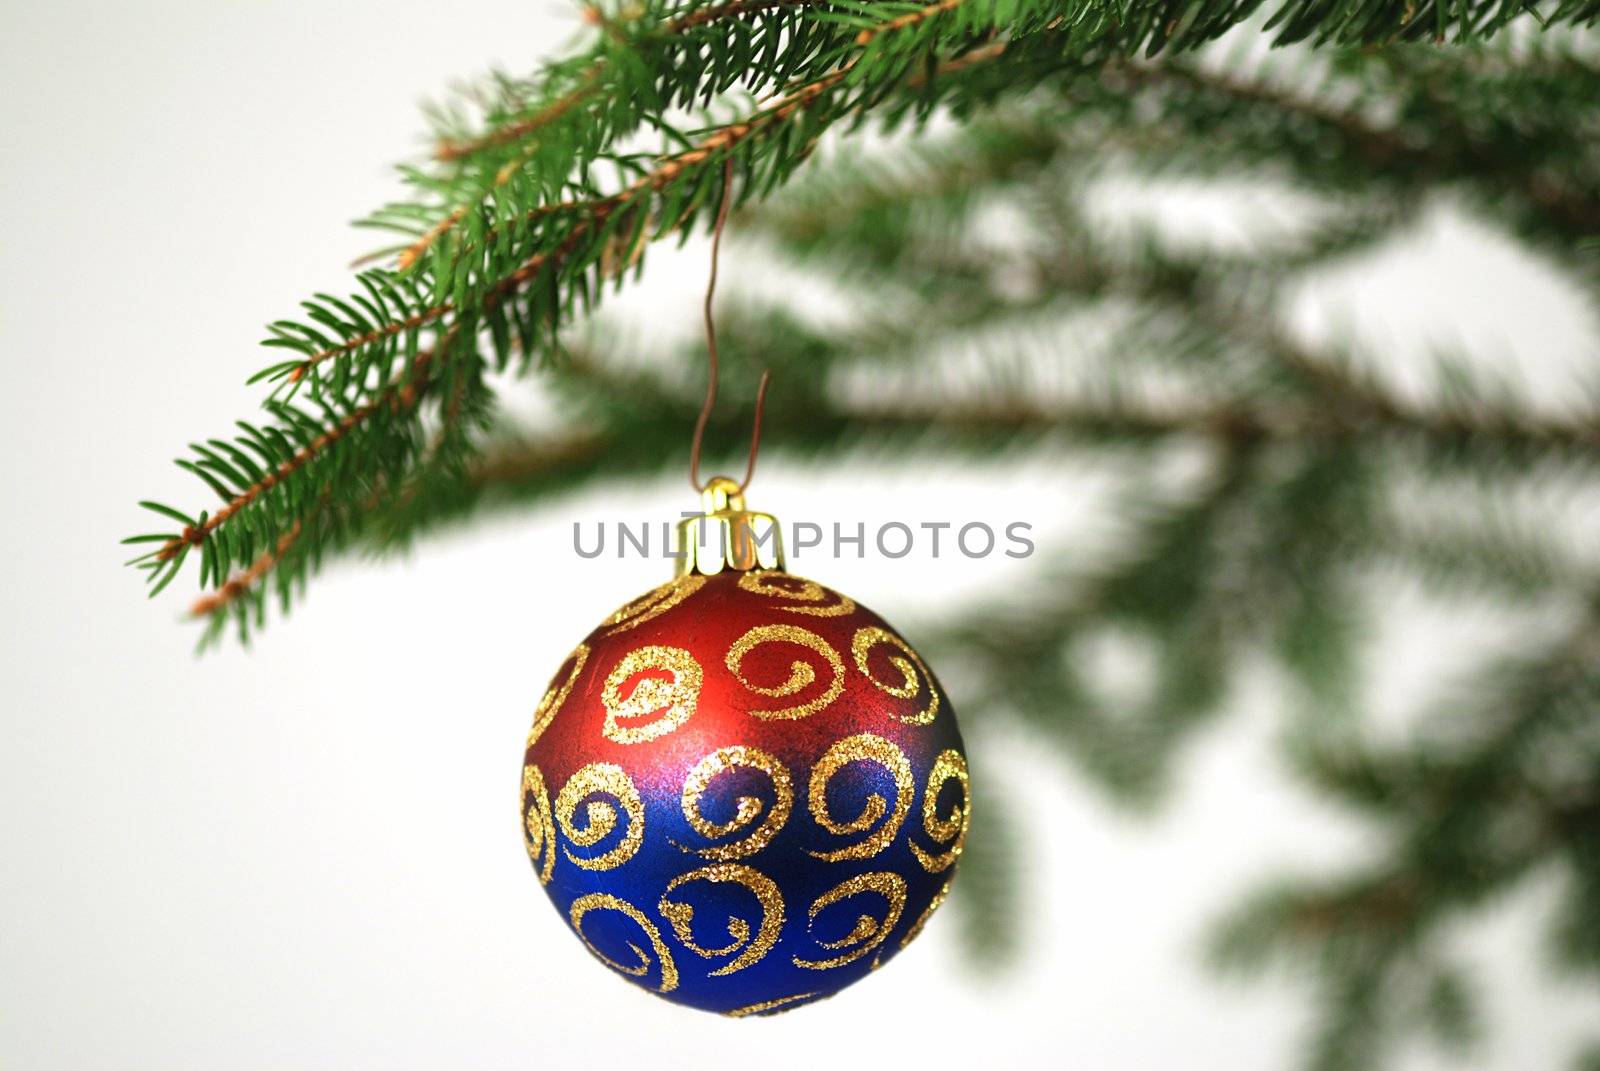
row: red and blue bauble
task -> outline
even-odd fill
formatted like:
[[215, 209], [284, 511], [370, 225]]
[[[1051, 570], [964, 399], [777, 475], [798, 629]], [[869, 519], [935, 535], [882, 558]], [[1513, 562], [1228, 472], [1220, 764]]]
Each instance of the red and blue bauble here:
[[735, 484], [719, 479], [707, 491], [706, 521], [722, 544], [714, 554], [690, 541], [678, 578], [629, 603], [605, 620], [564, 660], [536, 711], [525, 753], [521, 798], [525, 845], [536, 874], [563, 919], [601, 962], [632, 982], [676, 1003], [735, 1016], [781, 1012], [833, 994], [887, 962], [916, 936], [945, 897], [967, 834], [970, 800], [966, 759], [951, 703], [918, 653], [879, 617], [843, 595], [783, 571], [781, 551], [754, 538], [770, 516], [745, 512]]

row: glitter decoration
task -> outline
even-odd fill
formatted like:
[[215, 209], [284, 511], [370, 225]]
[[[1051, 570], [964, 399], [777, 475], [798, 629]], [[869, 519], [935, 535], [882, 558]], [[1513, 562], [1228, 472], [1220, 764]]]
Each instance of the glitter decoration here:
[[[646, 646], [630, 652], [621, 659], [605, 681], [602, 698], [607, 712], [603, 733], [608, 739], [625, 744], [643, 743], [672, 732], [694, 713], [703, 679], [702, 669], [691, 653], [681, 648], [666, 646]], [[623, 686], [635, 677], [639, 678], [628, 696], [622, 696]], [[641, 724], [631, 720], [657, 713], [656, 719]], [[657, 672], [666, 673], [670, 679], [640, 675]]]
[[[613, 869], [630, 859], [642, 842], [644, 833], [644, 813], [641, 798], [629, 776], [620, 766], [607, 763], [597, 763], [583, 767], [564, 784], [557, 798], [555, 811], [562, 832], [576, 847], [591, 847], [605, 840], [615, 830], [619, 811], [625, 818], [624, 836], [616, 846], [596, 857], [582, 858], [563, 847], [563, 854], [580, 868], [599, 871]], [[616, 803], [592, 800], [587, 804], [585, 825], [581, 829], [574, 826], [579, 802], [592, 795], [612, 796]]]
[[536, 708], [526, 746], [531, 748], [543, 733], [566, 700], [574, 683], [583, 670], [589, 653], [589, 646], [580, 643], [565, 662]]
[[819, 961], [806, 960], [796, 957], [794, 961], [797, 966], [811, 970], [827, 970], [848, 964], [869, 954], [884, 942], [899, 920], [907, 899], [906, 881], [896, 873], [876, 872], [856, 876], [831, 889], [811, 905], [809, 914], [812, 924], [826, 908], [865, 893], [875, 894], [885, 901], [885, 913], [881, 920], [865, 913], [858, 915], [853, 929], [841, 939], [818, 942], [825, 949], [834, 950], [847, 949], [841, 955]]
[[784, 612], [823, 617], [845, 616], [855, 612], [856, 604], [849, 598], [831, 591], [812, 581], [774, 570], [761, 570], [742, 573], [739, 578], [740, 589], [807, 605], [787, 605], [780, 607]]
[[[951, 867], [963, 851], [970, 818], [970, 788], [966, 762], [959, 752], [947, 749], [937, 757], [924, 790], [923, 801], [923, 825], [929, 837], [939, 843], [954, 842], [942, 855], [930, 855], [914, 842], [910, 846], [919, 863], [929, 872], [938, 873]], [[948, 818], [941, 818], [937, 811], [938, 797], [944, 785], [951, 782], [958, 783], [962, 799]]]
[[595, 893], [576, 898], [569, 910], [569, 918], [572, 926], [592, 954], [614, 970], [633, 978], [643, 978], [649, 973], [652, 962], [650, 956], [636, 944], [628, 942], [629, 947], [638, 959], [638, 963], [630, 965], [613, 959], [595, 945], [584, 929], [584, 920], [591, 912], [608, 911], [620, 913], [637, 925], [646, 934], [660, 968], [660, 982], [656, 989], [659, 993], [669, 993], [677, 987], [679, 979], [675, 963], [657, 928], [637, 907], [611, 894]]
[[[808, 796], [809, 809], [818, 824], [835, 835], [846, 836], [872, 829], [887, 813], [888, 817], [872, 835], [850, 846], [827, 851], [811, 851], [813, 857], [831, 862], [870, 858], [882, 851], [893, 841], [910, 809], [914, 789], [910, 765], [904, 753], [891, 741], [873, 734], [859, 734], [836, 742], [813, 767]], [[857, 818], [841, 823], [831, 816], [828, 801], [828, 785], [843, 768], [856, 762], [871, 763], [888, 770], [893, 779], [895, 797], [892, 811], [881, 794], [873, 792], [868, 795]]]
[[749, 1016], [762, 1016], [789, 1009], [825, 996], [825, 994], [812, 992], [777, 998], [759, 1002], [722, 1013], [729, 1018], [743, 1018]]
[[[692, 871], [673, 880], [658, 905], [662, 915], [668, 919], [678, 940], [688, 949], [703, 958], [712, 959], [740, 953], [731, 963], [710, 972], [710, 977], [721, 977], [760, 963], [776, 942], [785, 916], [783, 897], [775, 882], [755, 869], [741, 864], [719, 863]], [[752, 893], [763, 913], [753, 940], [749, 923], [741, 917], [730, 917], [727, 928], [733, 943], [721, 948], [703, 948], [696, 943], [693, 934], [694, 911], [690, 904], [670, 899], [670, 893], [683, 886], [698, 881], [715, 883], [730, 882], [743, 886]]]
[[908, 946], [923, 930], [926, 924], [938, 908], [944, 904], [949, 892], [950, 885], [947, 881], [934, 896], [925, 909], [905, 932], [900, 941], [900, 948]]
[[542, 884], [548, 884], [552, 877], [556, 849], [554, 824], [548, 792], [538, 766], [529, 765], [524, 768], [522, 783], [525, 841], [528, 853]]
[[[917, 653], [902, 639], [883, 628], [870, 626], [858, 630], [852, 640], [851, 648], [854, 662], [859, 671], [887, 694], [900, 698], [915, 698], [923, 689], [923, 682], [931, 681], [930, 674]], [[875, 676], [869, 667], [869, 656], [872, 649], [879, 646], [886, 646], [903, 652], [905, 657], [890, 655], [887, 660], [904, 678], [898, 685], [887, 682]], [[901, 720], [909, 724], [927, 724], [937, 716], [939, 705], [938, 693], [929, 684], [928, 689], [928, 703], [922, 710], [901, 716]]]
[[607, 636], [634, 629], [663, 614], [688, 598], [704, 584], [705, 578], [696, 574], [674, 579], [631, 601], [612, 614], [604, 623], [610, 627], [603, 630]]
[[[793, 807], [793, 785], [790, 773], [774, 756], [755, 748], [739, 745], [720, 749], [694, 765], [685, 782], [682, 797], [682, 813], [693, 829], [709, 840], [719, 839], [746, 827], [766, 811], [766, 818], [749, 835], [731, 844], [696, 849], [696, 853], [708, 859], [729, 860], [755, 854], [767, 845], [785, 825]], [[701, 801], [712, 781], [721, 775], [740, 768], [760, 770], [770, 781], [776, 797], [768, 810], [759, 798], [740, 795], [735, 802], [734, 816], [726, 822], [718, 823], [705, 818], [701, 810]]]
[[785, 1014], [837, 993], [890, 961], [929, 922], [958, 870], [970, 812], [965, 756], [953, 709], [937, 678], [900, 634], [870, 610], [815, 583], [777, 571], [728, 569], [659, 587], [602, 622], [560, 667], [535, 715], [540, 727], [525, 750], [520, 817], [529, 861], [547, 896], [600, 963], [625, 981], [685, 1006], [737, 1017]]
[[765, 719], [797, 719], [807, 717], [826, 707], [843, 693], [844, 665], [838, 653], [816, 633], [793, 625], [777, 624], [758, 626], [747, 631], [729, 647], [725, 660], [727, 667], [739, 681], [752, 691], [766, 696], [779, 698], [797, 694], [815, 682], [818, 676], [808, 661], [792, 661], [788, 679], [776, 686], [764, 686], [751, 681], [742, 673], [742, 664], [748, 654], [765, 644], [796, 644], [823, 656], [831, 672], [830, 682], [821, 696], [793, 707], [770, 710], [749, 710], [752, 716]]

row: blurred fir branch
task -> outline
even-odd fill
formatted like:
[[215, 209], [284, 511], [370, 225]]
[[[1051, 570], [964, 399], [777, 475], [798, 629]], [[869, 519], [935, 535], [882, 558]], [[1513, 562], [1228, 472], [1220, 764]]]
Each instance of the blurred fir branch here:
[[[973, 132], [944, 155], [963, 162], [907, 193], [860, 181], [845, 199], [819, 181], [831, 213], [854, 206], [853, 224], [807, 216], [803, 189], [776, 231], [795, 252], [867, 248], [859, 270], [898, 271], [915, 294], [948, 296], [952, 312], [990, 322], [965, 276], [987, 269], [957, 248], [936, 260], [904, 230], [941, 201], [953, 227], [987, 190], [1031, 173], [1085, 173], [1084, 159], [1119, 157], [1146, 170], [1273, 166], [1316, 191], [1366, 203], [1367, 218], [1322, 231], [1331, 248], [1384, 234], [1382, 213], [1459, 184], [1519, 231], [1573, 259], [1571, 236], [1593, 234], [1593, 61], [1565, 42], [1437, 52], [1394, 45], [1361, 55], [1338, 53], [1316, 90], [1282, 88], [1265, 73], [1220, 75], [1184, 55], [1242, 21], [1250, 8], [1155, 4], [1084, 9], [1074, 20], [1027, 0], [932, 5], [796, 3], [592, 8], [593, 47], [529, 79], [497, 78], [471, 115], [470, 102], [440, 111], [437, 161], [404, 171], [418, 199], [387, 207], [366, 222], [402, 234], [397, 267], [363, 270], [354, 293], [310, 298], [301, 319], [274, 321], [265, 344], [282, 356], [254, 378], [270, 387], [263, 417], [238, 423], [234, 435], [197, 441], [179, 462], [221, 500], [208, 510], [145, 503], [170, 526], [133, 536], [154, 594], [172, 582], [192, 555], [199, 559], [200, 615], [249, 633], [271, 588], [286, 605], [324, 556], [360, 545], [366, 515], [442, 489], [471, 490], [470, 472], [494, 426], [494, 375], [523, 375], [559, 359], [562, 331], [642, 269], [651, 240], [690, 233], [726, 197], [762, 200], [790, 180], [827, 130], [892, 129], [950, 114]], [[1266, 27], [1274, 40], [1355, 44], [1434, 34], [1476, 41], [1504, 25], [1520, 8], [1462, 0], [1452, 12], [1352, 1], [1334, 9], [1287, 0]], [[1092, 301], [1135, 283], [1135, 296], [1230, 294], [1246, 279], [1158, 259], [1152, 264], [1067, 259], [1035, 266], [1034, 293]], [[1271, 347], [1260, 318], [1220, 303], [1206, 338], [1196, 333], [1184, 348]], [[1546, 23], [1587, 23], [1600, 9], [1594, 0], [1563, 0], [1539, 9]], [[1064, 242], [1085, 233], [1059, 198], [1032, 206]], [[1361, 393], [1371, 417], [1393, 417], [1391, 400], [1371, 390]], [[658, 155], [624, 149], [650, 130], [662, 139]], [[734, 190], [721, 189], [723, 162], [733, 162]], [[1354, 401], [1360, 386], [1345, 376], [1336, 385]], [[1362, 98], [1331, 108], [1317, 96]], [[765, 103], [741, 107], [743, 95], [767, 94]], [[1255, 264], [1256, 276], [1288, 265]]]
[[[1591, 38], [1548, 27], [1593, 24], [1600, 5], [1284, 0], [1263, 23], [1203, 48], [1254, 12], [1254, 4], [1089, 5], [1072, 17], [1028, 0], [918, 4], [792, 1], [667, 4], [592, 8], [593, 42], [581, 53], [438, 110], [438, 158], [405, 171], [412, 197], [364, 221], [400, 237], [345, 298], [319, 294], [270, 330], [264, 413], [179, 459], [219, 500], [204, 510], [146, 503], [164, 525], [132, 538], [156, 592], [197, 559], [206, 642], [232, 626], [247, 640], [274, 599], [286, 610], [330, 557], [403, 548], [424, 533], [597, 483], [678, 468], [700, 400], [698, 347], [622, 362], [606, 330], [579, 330], [607, 295], [639, 276], [653, 240], [686, 237], [734, 196], [737, 237], [852, 299], [838, 325], [819, 327], [779, 302], [724, 303], [725, 399], [708, 441], [742, 442], [751, 368], [770, 364], [781, 387], [767, 411], [764, 451], [816, 460], [1092, 457], [1154, 474], [1178, 453], [1195, 461], [1184, 480], [1132, 480], [1114, 511], [1126, 537], [1099, 559], [1043, 563], [1025, 603], [982, 607], [921, 637], [967, 679], [962, 706], [978, 724], [1010, 720], [1127, 803], [1154, 806], [1189, 741], [1225, 711], [1250, 665], [1276, 666], [1294, 698], [1288, 753], [1304, 781], [1384, 831], [1380, 849], [1349, 872], [1266, 887], [1221, 922], [1212, 949], [1220, 966], [1254, 971], [1280, 960], [1301, 969], [1317, 1003], [1308, 1067], [1375, 1067], [1412, 1031], [1461, 1049], [1478, 1033], [1476, 980], [1454, 961], [1443, 931], [1536, 875], [1557, 875], [1566, 893], [1550, 925], [1554, 964], [1600, 981], [1600, 561], [1503, 505], [1522, 488], [1600, 486], [1600, 381], [1555, 416], [1443, 360], [1427, 395], [1399, 394], [1370, 358], [1291, 331], [1283, 310], [1298, 285], [1392, 244], [1439, 204], [1455, 206], [1510, 237], [1594, 302], [1600, 290], [1600, 56]], [[1407, 742], [1373, 744], [1362, 707], [1363, 636], [1375, 574], [1516, 607], [1555, 624], [1520, 637], [1521, 649], [1453, 684]], [[1107, 180], [1264, 182], [1298, 197], [1294, 227], [1231, 252], [1176, 241], [1159, 227], [1111, 227], [1091, 202]], [[980, 776], [976, 831], [956, 898], [975, 957], [1001, 961], [1016, 945], [1017, 808]], [[537, 372], [560, 416], [548, 426], [524, 427], [497, 409], [496, 393]], [[1132, 687], [1108, 688], [1095, 656], [1108, 643], [1138, 652], [1150, 671]], [[1415, 490], [1467, 483], [1484, 506], [1476, 518], [1428, 509]], [[1264, 39], [1322, 46], [1263, 54]]]
[[1600, 592], [1600, 586], [1574, 610], [1572, 625], [1471, 675], [1423, 723], [1425, 731], [1415, 743], [1382, 749], [1348, 741], [1301, 743], [1298, 765], [1313, 785], [1352, 807], [1382, 815], [1388, 845], [1381, 857], [1342, 877], [1282, 883], [1259, 893], [1221, 925], [1212, 951], [1220, 965], [1258, 970], [1275, 954], [1296, 953], [1291, 962], [1312, 974], [1321, 1013], [1310, 1066], [1327, 1070], [1372, 1067], [1404, 1027], [1419, 1022], [1449, 1040], [1468, 1040], [1473, 1020], [1465, 981], [1442, 961], [1441, 928], [1490, 902], [1536, 871], [1559, 870], [1569, 889], [1553, 925], [1559, 962], [1592, 975], [1600, 971], [1595, 935], [1600, 914], [1595, 859], [1600, 856], [1600, 741], [1594, 712], [1600, 704]]

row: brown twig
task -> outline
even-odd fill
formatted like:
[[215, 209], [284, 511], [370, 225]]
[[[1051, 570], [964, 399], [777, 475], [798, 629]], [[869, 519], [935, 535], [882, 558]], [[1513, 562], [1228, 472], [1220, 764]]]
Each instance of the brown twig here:
[[[492, 285], [486, 304], [499, 302], [533, 277], [548, 263], [565, 255], [591, 226], [604, 221], [616, 208], [625, 207], [645, 193], [661, 190], [685, 169], [703, 162], [717, 152], [725, 151], [754, 134], [786, 119], [837, 85], [853, 65], [853, 61], [765, 107], [752, 118], [721, 128], [701, 142], [697, 147], [666, 158], [661, 164], [618, 193], [603, 198], [561, 203], [534, 212], [588, 211], [590, 218], [579, 222], [557, 250], [533, 255], [513, 272]], [[435, 322], [456, 309], [451, 302], [442, 302], [397, 322], [306, 357], [290, 374], [290, 381], [301, 380], [315, 365], [400, 333]]]
[[[1000, 57], [1007, 49], [1009, 42], [1005, 41], [996, 42], [976, 48], [954, 59], [941, 63], [934, 69], [932, 77], [944, 76]], [[921, 88], [930, 82], [929, 75], [920, 72], [907, 81], [908, 88]]]
[[527, 442], [501, 448], [484, 456], [468, 470], [467, 481], [470, 486], [480, 489], [517, 483], [564, 468], [586, 466], [605, 453], [612, 443], [608, 437], [594, 434], [579, 434], [568, 438], [537, 442]]
[[[854, 65], [854, 60], [765, 106], [749, 119], [718, 129], [692, 149], [673, 155], [618, 193], [605, 198], [565, 204], [565, 208], [588, 211], [589, 218], [579, 222], [556, 249], [533, 255], [492, 287], [485, 301], [486, 306], [501, 301], [539, 274], [545, 266], [570, 252], [590, 227], [603, 223], [614, 211], [627, 208], [642, 195], [661, 190], [686, 170], [774, 125], [783, 122], [839, 84]], [[157, 560], [169, 560], [186, 545], [199, 545], [217, 527], [351, 431], [383, 404], [382, 397], [354, 410], [273, 472], [228, 502], [202, 525], [188, 528], [158, 552]], [[290, 376], [298, 381], [317, 363], [398, 333], [433, 322], [455, 309], [447, 302], [422, 310], [411, 317], [306, 358]], [[401, 389], [410, 394], [403, 403], [409, 405], [415, 400], [415, 388], [406, 383]], [[418, 356], [419, 366], [432, 356], [426, 351]]]
[[454, 227], [464, 216], [467, 209], [463, 206], [458, 206], [426, 232], [413, 244], [400, 252], [397, 259], [398, 267], [402, 270], [408, 269], [422, 256], [434, 241]]
[[303, 529], [302, 520], [297, 519], [290, 528], [281, 535], [272, 549], [264, 552], [244, 571], [231, 578], [215, 591], [200, 597], [191, 605], [189, 613], [193, 617], [206, 617], [224, 609], [251, 591], [288, 551], [298, 539]]
[[1407, 149], [1407, 145], [1395, 132], [1374, 126], [1354, 113], [1325, 105], [1256, 81], [1204, 70], [1180, 63], [1146, 64], [1123, 61], [1110, 64], [1108, 73], [1134, 87], [1165, 84], [1224, 96], [1239, 103], [1263, 105], [1302, 116], [1311, 121], [1337, 130], [1360, 156], [1373, 164], [1386, 164]]
[[[1375, 168], [1388, 169], [1400, 161], [1430, 167], [1432, 143], [1406, 137], [1402, 132], [1377, 126], [1353, 112], [1325, 105], [1256, 81], [1203, 70], [1184, 64], [1140, 65], [1125, 63], [1117, 65], [1120, 74], [1133, 84], [1169, 83], [1188, 89], [1211, 92], [1245, 104], [1260, 104], [1295, 114], [1335, 130], [1362, 160]], [[1529, 175], [1513, 172], [1504, 176], [1532, 206], [1554, 220], [1558, 226], [1579, 235], [1600, 232], [1600, 208], [1593, 199], [1575, 193], [1538, 173]], [[1472, 132], [1457, 125], [1456, 132], [1480, 176], [1492, 173], [1500, 166], [1495, 154], [1485, 151]], [[1449, 114], [1436, 107], [1429, 112], [1443, 122]]]
[[584, 74], [578, 85], [533, 114], [476, 138], [453, 142], [447, 141], [439, 143], [435, 149], [435, 158], [443, 162], [456, 161], [490, 148], [521, 140], [558, 120], [583, 102], [597, 89], [604, 67], [603, 61], [596, 61]]
[[214, 531], [233, 516], [254, 502], [362, 423], [378, 408], [379, 402], [375, 401], [352, 410], [331, 428], [316, 437], [289, 459], [228, 501], [201, 524], [185, 527], [180, 535], [164, 544], [157, 553], [156, 561], [169, 561], [187, 546], [199, 546]]
[[1149, 407], [1078, 405], [1063, 403], [1040, 405], [1025, 401], [999, 400], [992, 406], [975, 406], [964, 410], [904, 408], [874, 408], [847, 415], [852, 427], [890, 431], [919, 427], [988, 433], [1007, 430], [1022, 432], [1074, 431], [1095, 434], [1128, 434], [1153, 437], [1180, 434], [1241, 441], [1262, 440], [1315, 442], [1358, 440], [1377, 433], [1416, 433], [1446, 442], [1491, 439], [1517, 446], [1543, 447], [1591, 455], [1600, 448], [1600, 423], [1526, 420], [1510, 414], [1493, 413], [1480, 416], [1406, 408], [1391, 404], [1372, 409], [1286, 404], [1262, 407], [1228, 404], [1192, 407]]
[[[435, 149], [435, 158], [444, 162], [461, 160], [487, 149], [521, 141], [565, 116], [599, 90], [603, 73], [604, 61], [596, 61], [585, 73], [580, 84], [530, 116], [473, 139], [441, 142]], [[673, 36], [690, 29], [744, 14], [777, 8], [813, 6], [818, 0], [735, 0], [722, 6], [704, 8], [665, 24], [662, 29], [663, 36]], [[465, 212], [465, 208], [458, 208], [399, 255], [399, 268], [409, 268], [437, 240], [458, 225]], [[497, 186], [508, 180], [509, 172], [503, 167], [496, 177]]]
[[[580, 84], [528, 117], [476, 138], [453, 142], [441, 142], [435, 149], [435, 159], [446, 162], [463, 159], [486, 149], [517, 142], [535, 133], [566, 115], [599, 90], [604, 61], [596, 61], [585, 73]], [[667, 23], [661, 28], [663, 36], [675, 36], [690, 29], [746, 14], [779, 8], [814, 6], [819, 0], [734, 0], [720, 6], [704, 8]], [[404, 270], [414, 264], [431, 245], [459, 224], [465, 209], [458, 208], [399, 255], [399, 267]], [[509, 179], [510, 172], [508, 164], [497, 173], [495, 183], [499, 186]]]
[[[487, 149], [520, 141], [561, 118], [598, 90], [604, 62], [599, 60], [585, 72], [582, 83], [532, 115], [474, 139], [440, 143], [435, 150], [435, 158], [447, 162], [463, 159]], [[736, 0], [719, 6], [704, 8], [664, 24], [663, 35], [673, 36], [690, 29], [750, 13], [781, 8], [814, 6], [819, 0]], [[398, 255], [397, 265], [402, 271], [414, 265], [431, 246], [460, 223], [467, 210], [459, 206]], [[863, 30], [856, 40], [863, 47], [880, 34], [915, 24], [958, 7], [964, 0], [940, 0], [924, 10], [900, 17], [879, 27]], [[1003, 42], [978, 49], [939, 68], [937, 73], [947, 73], [999, 56], [1006, 47]], [[496, 173], [496, 186], [510, 179], [510, 163]], [[551, 206], [530, 211], [530, 218], [563, 206]], [[926, 75], [918, 75], [910, 82], [914, 87], [927, 83]], [[486, 232], [485, 241], [492, 239], [498, 228]], [[328, 357], [347, 350], [335, 348]]]
[[[1261, 405], [1229, 403], [1135, 405], [1087, 398], [1042, 402], [1007, 395], [958, 407], [944, 403], [928, 406], [876, 405], [821, 412], [809, 409], [805, 419], [846, 422], [857, 431], [894, 435], [921, 429], [957, 434], [1013, 433], [1035, 435], [1056, 433], [1153, 438], [1187, 435], [1223, 441], [1329, 442], [1353, 440], [1380, 433], [1413, 433], [1447, 441], [1479, 439], [1586, 454], [1600, 450], [1600, 422], [1539, 420], [1508, 413], [1475, 414], [1430, 411], [1391, 404], [1379, 406], [1324, 394], [1315, 404], [1286, 402]], [[667, 395], [662, 384], [649, 374], [622, 372], [577, 354], [563, 368], [610, 397], [632, 397], [643, 403], [660, 404]], [[1287, 340], [1250, 335], [1252, 343], [1269, 348], [1288, 347]], [[779, 426], [778, 436], [795, 431], [792, 424]]]
[[[200, 525], [186, 526], [180, 535], [164, 544], [155, 556], [157, 561], [169, 561], [187, 546], [198, 546], [223, 523], [270, 491], [363, 423], [386, 404], [399, 408], [410, 408], [420, 397], [420, 384], [415, 380], [392, 385], [370, 402], [352, 410], [331, 427], [317, 436], [288, 459], [228, 501]], [[422, 378], [432, 357], [431, 351], [421, 351], [413, 364], [418, 377]]]
[[[435, 159], [446, 162], [460, 160], [485, 150], [519, 141], [560, 119], [599, 89], [599, 82], [604, 72], [604, 60], [598, 60], [584, 72], [579, 85], [528, 116], [476, 138], [440, 142], [435, 149]], [[820, 0], [734, 0], [725, 4], [703, 8], [667, 22], [660, 28], [661, 36], [675, 36], [687, 30], [746, 14], [779, 8], [815, 6]]]
[[[475, 139], [458, 142], [442, 142], [435, 149], [435, 159], [446, 162], [462, 159], [488, 148], [521, 140], [556, 121], [581, 104], [597, 90], [604, 63], [597, 61], [587, 72], [579, 85], [533, 115]], [[414, 264], [431, 245], [457, 225], [466, 213], [465, 205], [457, 208], [399, 255], [398, 266], [403, 270]], [[495, 186], [501, 185], [510, 179], [510, 166], [500, 168], [496, 175]]]
[[[413, 265], [436, 240], [459, 223], [468, 210], [462, 207], [455, 209], [447, 219], [438, 224], [411, 246], [399, 253], [398, 266], [403, 270]], [[569, 211], [585, 209], [599, 203], [593, 199], [574, 199], [538, 206], [525, 212], [519, 221], [526, 224], [535, 222], [539, 219]], [[483, 233], [481, 245], [464, 246], [458, 255], [463, 259], [468, 259], [479, 249], [496, 241], [503, 231], [503, 224], [487, 228]]]
[[717, 6], [703, 8], [668, 22], [663, 29], [668, 34], [676, 34], [688, 29], [708, 24], [722, 19], [760, 11], [789, 7], [803, 7], [815, 5], [819, 0], [732, 0], [732, 2]]
[[395, 322], [306, 357], [294, 369], [288, 377], [291, 382], [298, 382], [316, 365], [326, 360], [352, 352], [362, 347], [433, 322], [451, 311], [454, 307], [448, 301], [422, 310], [404, 320]]
[[763, 107], [750, 119], [724, 127], [705, 139], [695, 148], [669, 158], [658, 168], [634, 183], [629, 189], [629, 194], [647, 189], [658, 190], [673, 180], [686, 168], [699, 164], [717, 152], [728, 150], [757, 132], [784, 121], [835, 87], [856, 64], [853, 58], [828, 74]]
[[923, 22], [953, 10], [960, 6], [965, 0], [939, 0], [918, 11], [905, 14], [880, 25], [861, 30], [856, 39], [857, 45], [865, 47], [880, 35], [897, 31]]

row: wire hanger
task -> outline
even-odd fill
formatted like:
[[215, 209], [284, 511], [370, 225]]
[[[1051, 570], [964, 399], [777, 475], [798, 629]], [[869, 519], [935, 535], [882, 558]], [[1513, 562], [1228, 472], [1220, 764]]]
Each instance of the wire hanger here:
[[[690, 481], [696, 492], [703, 492], [710, 482], [701, 480], [699, 470], [704, 434], [716, 401], [719, 375], [718, 353], [713, 312], [713, 304], [718, 274], [718, 265], [721, 239], [732, 200], [733, 159], [730, 154], [724, 161], [723, 192], [713, 231], [709, 278], [703, 308], [709, 371], [707, 390], [694, 430], [690, 460]], [[765, 398], [771, 373], [764, 369], [757, 391], [750, 444], [745, 474], [737, 489], [741, 495], [753, 478], [759, 450]]]

